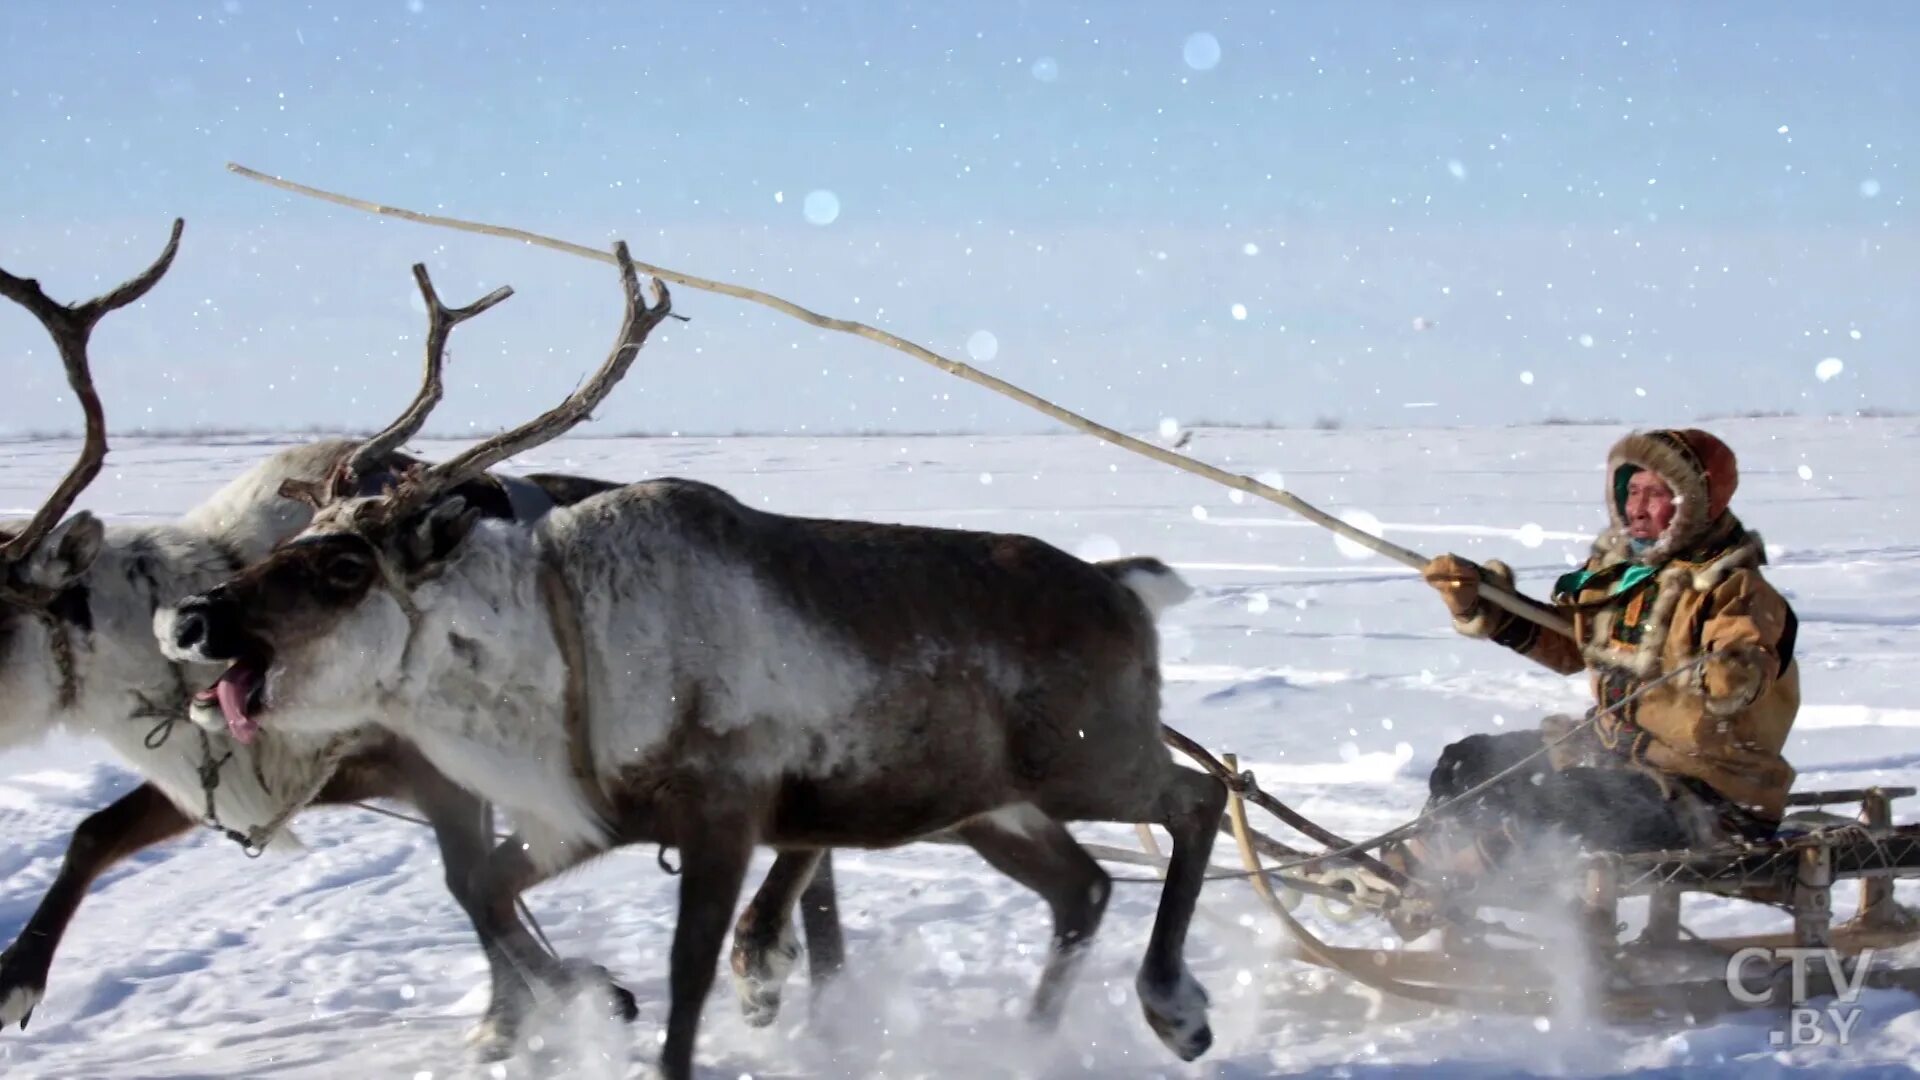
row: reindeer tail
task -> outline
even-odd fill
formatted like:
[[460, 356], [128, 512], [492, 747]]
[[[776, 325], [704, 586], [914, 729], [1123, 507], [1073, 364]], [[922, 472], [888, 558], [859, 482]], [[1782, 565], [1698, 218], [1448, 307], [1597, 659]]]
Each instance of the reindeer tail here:
[[1144, 556], [1099, 561], [1096, 565], [1117, 582], [1135, 593], [1146, 607], [1150, 615], [1156, 618], [1166, 609], [1182, 603], [1193, 595], [1193, 589], [1171, 568], [1157, 558]]

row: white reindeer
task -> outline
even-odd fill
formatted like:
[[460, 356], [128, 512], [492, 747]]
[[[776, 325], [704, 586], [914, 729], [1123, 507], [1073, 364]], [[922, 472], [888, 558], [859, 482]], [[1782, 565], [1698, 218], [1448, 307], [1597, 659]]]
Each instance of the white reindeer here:
[[[104, 419], [88, 366], [87, 339], [100, 317], [139, 299], [164, 276], [177, 250], [182, 224], [177, 222], [165, 252], [147, 271], [105, 296], [70, 308], [48, 299], [38, 283], [0, 270], [0, 293], [27, 308], [52, 335], [87, 420], [81, 456], [32, 520], [0, 528], [0, 746], [24, 743], [57, 729], [103, 738], [146, 782], [78, 826], [56, 879], [15, 940], [0, 955], [0, 1027], [26, 1025], [42, 1000], [56, 950], [91, 884], [118, 860], [205, 823], [252, 843], [292, 846], [279, 826], [303, 807], [391, 797], [417, 806], [436, 832], [449, 891], [474, 921], [491, 968], [493, 999], [475, 1035], [484, 1056], [504, 1054], [535, 989], [499, 937], [526, 949], [532, 940], [512, 909], [513, 898], [486, 895], [476, 872], [493, 843], [485, 803], [450, 780], [410, 745], [383, 729], [366, 724], [333, 739], [280, 730], [244, 739], [186, 724], [190, 688], [212, 680], [220, 669], [174, 663], [161, 653], [152, 631], [155, 610], [223, 579], [304, 527], [313, 516], [310, 505], [283, 497], [282, 487], [374, 486], [419, 463], [395, 450], [417, 430], [439, 395], [446, 332], [505, 295], [453, 312], [442, 307], [420, 267], [415, 268], [431, 314], [426, 378], [413, 404], [389, 429], [364, 442], [329, 440], [284, 449], [245, 472], [175, 523], [106, 526], [86, 511], [65, 515], [107, 454]], [[463, 486], [463, 497], [494, 519], [528, 517], [615, 485], [557, 474], [514, 479], [487, 475]], [[822, 883], [808, 903], [810, 945], [831, 957], [838, 943], [830, 883]], [[597, 968], [548, 968], [548, 983], [603, 979]], [[627, 992], [607, 987], [628, 1019], [636, 1013]]]
[[451, 489], [465, 478], [576, 423], [610, 391], [670, 304], [663, 286], [648, 309], [625, 245], [615, 245], [628, 307], [619, 344], [588, 385], [548, 414], [416, 475], [386, 495], [340, 500], [266, 560], [157, 616], [155, 630], [169, 654], [194, 663], [226, 662], [221, 683], [255, 688], [230, 724], [319, 735], [368, 719], [402, 734], [449, 775], [502, 804], [521, 828], [490, 860], [491, 887], [514, 891], [625, 842], [673, 843], [683, 861], [662, 1072], [689, 1077], [698, 1018], [754, 845], [779, 849], [775, 875], [799, 881], [822, 848], [895, 846], [951, 829], [1051, 904], [1056, 934], [1030, 1015], [1052, 1023], [1110, 893], [1110, 879], [1061, 824], [1081, 820], [1162, 824], [1175, 850], [1137, 990], [1151, 1028], [1183, 1060], [1210, 1046], [1205, 994], [1184, 963], [1184, 940], [1227, 795], [1215, 780], [1176, 766], [1162, 744], [1155, 611], [1189, 592], [1170, 570], [1151, 558], [1092, 565], [1029, 537], [782, 516], [754, 510], [707, 484], [671, 479], [633, 485], [554, 510], [531, 529], [482, 521]]

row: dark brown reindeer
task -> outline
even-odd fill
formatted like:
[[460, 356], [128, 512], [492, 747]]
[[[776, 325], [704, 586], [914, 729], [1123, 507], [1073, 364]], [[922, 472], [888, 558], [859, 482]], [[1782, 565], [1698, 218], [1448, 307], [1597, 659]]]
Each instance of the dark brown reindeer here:
[[[416, 267], [431, 317], [425, 380], [413, 404], [386, 430], [365, 443], [332, 440], [284, 449], [251, 469], [177, 522], [106, 526], [84, 510], [67, 516], [73, 502], [98, 473], [108, 451], [104, 416], [88, 362], [90, 332], [105, 314], [136, 302], [157, 284], [172, 264], [184, 224], [177, 222], [163, 255], [142, 274], [95, 300], [69, 307], [48, 299], [38, 282], [0, 271], [0, 292], [37, 318], [53, 340], [86, 420], [80, 456], [31, 520], [0, 529], [0, 746], [27, 741], [59, 727], [102, 737], [146, 782], [79, 824], [52, 887], [0, 958], [0, 1025], [27, 1024], [43, 997], [55, 954], [90, 885], [122, 859], [208, 823], [263, 843], [298, 809], [387, 798], [416, 806], [437, 836], [449, 892], [476, 923], [491, 969], [493, 999], [478, 1032], [487, 1054], [503, 1051], [536, 990], [570, 988], [605, 978], [598, 969], [579, 964], [548, 969], [561, 985], [535, 987], [494, 937], [532, 941], [508, 904], [504, 914], [480, 891], [477, 870], [491, 847], [490, 815], [480, 798], [453, 783], [410, 745], [380, 727], [362, 726], [331, 756], [313, 739], [278, 732], [245, 743], [219, 730], [202, 734], [186, 724], [188, 687], [218, 673], [171, 664], [161, 653], [151, 631], [155, 609], [224, 578], [306, 524], [312, 511], [279, 495], [284, 484], [375, 490], [421, 463], [398, 452], [439, 398], [445, 341], [454, 325], [504, 298], [504, 291], [466, 309], [447, 311]], [[483, 474], [459, 485], [460, 496], [485, 517], [522, 520], [616, 486], [603, 480], [541, 474], [522, 479]], [[838, 964], [839, 938], [830, 882], [822, 874], [807, 905], [807, 929], [817, 978]], [[630, 995], [614, 987], [615, 1006], [630, 1018], [635, 1012]]]
[[1063, 826], [1069, 821], [1156, 822], [1170, 831], [1174, 855], [1136, 988], [1151, 1028], [1183, 1060], [1210, 1046], [1205, 993], [1184, 965], [1184, 943], [1227, 794], [1215, 780], [1175, 765], [1161, 741], [1156, 611], [1188, 592], [1173, 572], [1151, 558], [1089, 564], [1030, 537], [785, 516], [753, 510], [707, 484], [671, 479], [633, 485], [554, 510], [532, 528], [506, 529], [482, 521], [450, 491], [493, 464], [563, 432], [603, 400], [670, 303], [663, 287], [649, 309], [624, 244], [615, 247], [628, 307], [620, 342], [596, 376], [558, 408], [377, 495], [335, 502], [274, 555], [155, 620], [164, 647], [178, 657], [230, 665], [221, 680], [264, 689], [245, 697], [241, 725], [325, 733], [351, 717], [390, 726], [452, 776], [511, 810], [523, 832], [496, 850], [482, 877], [496, 901], [622, 843], [671, 843], [683, 860], [662, 1071], [689, 1077], [699, 1016], [754, 845], [781, 852], [764, 888], [791, 894], [826, 848], [896, 846], [951, 829], [1051, 905], [1055, 935], [1030, 1015], [1052, 1023], [1109, 899], [1110, 879]]

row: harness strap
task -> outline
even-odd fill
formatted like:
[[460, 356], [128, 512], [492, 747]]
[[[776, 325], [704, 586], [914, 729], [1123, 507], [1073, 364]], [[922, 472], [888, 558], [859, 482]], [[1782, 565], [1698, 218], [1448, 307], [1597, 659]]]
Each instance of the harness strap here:
[[296, 798], [289, 800], [278, 814], [264, 825], [253, 828], [242, 834], [235, 830], [222, 828], [223, 832], [240, 844], [248, 858], [258, 858], [289, 821], [313, 802], [331, 779], [353, 743], [352, 732], [331, 739], [322, 754], [312, 782]]
[[563, 575], [550, 559], [543, 559], [539, 574], [540, 586], [556, 642], [562, 657], [566, 676], [563, 698], [564, 726], [568, 742], [571, 772], [577, 784], [597, 814], [610, 826], [617, 818], [615, 809], [599, 779], [593, 758], [587, 682], [587, 652], [577, 602]]
[[59, 679], [59, 706], [63, 709], [70, 709], [78, 703], [79, 682], [72, 638], [68, 624], [62, 619], [45, 609], [35, 609], [35, 614], [46, 627]]
[[413, 639], [419, 630], [422, 614], [401, 574], [388, 557], [376, 545], [374, 560], [386, 588], [403, 612], [409, 623], [409, 632], [407, 648], [411, 649]]

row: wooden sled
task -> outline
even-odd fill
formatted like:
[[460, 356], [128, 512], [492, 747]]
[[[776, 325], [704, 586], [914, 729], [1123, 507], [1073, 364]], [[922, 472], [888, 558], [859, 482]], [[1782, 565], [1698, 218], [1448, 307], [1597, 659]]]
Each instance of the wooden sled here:
[[[1847, 994], [1852, 986], [1905, 988], [1920, 994], [1920, 970], [1875, 964], [1879, 954], [1920, 940], [1920, 918], [1894, 901], [1893, 882], [1920, 876], [1920, 824], [1893, 825], [1891, 800], [1916, 794], [1911, 787], [1797, 793], [1789, 798], [1790, 813], [1774, 839], [1711, 849], [1588, 857], [1571, 935], [1552, 943], [1505, 935], [1476, 918], [1480, 909], [1516, 908], [1483, 888], [1414, 946], [1437, 937], [1438, 947], [1364, 948], [1330, 945], [1303, 927], [1293, 914], [1297, 879], [1280, 879], [1265, 868], [1262, 848], [1280, 847], [1250, 827], [1242, 790], [1231, 791], [1227, 821], [1256, 892], [1293, 935], [1293, 954], [1309, 963], [1342, 973], [1382, 993], [1439, 1006], [1546, 1016], [1573, 1007], [1614, 1022], [1700, 1021], [1739, 1010], [1791, 1008], [1817, 998]], [[1706, 939], [1687, 931], [1681, 919], [1683, 895], [1699, 891], [1782, 908], [1793, 918], [1790, 931]], [[1354, 881], [1345, 918], [1363, 914], [1390, 915], [1398, 905], [1421, 903], [1389, 882], [1337, 870], [1320, 876], [1313, 891], [1325, 896], [1327, 881]], [[1648, 897], [1647, 926], [1631, 941], [1620, 938], [1619, 902], [1638, 895]], [[1844, 881], [1859, 881], [1858, 913], [1841, 924], [1832, 922], [1832, 889]], [[1824, 952], [1804, 959], [1804, 998], [1792, 1000], [1793, 967], [1774, 951], [1795, 946]], [[1857, 804], [1857, 815], [1841, 817], [1823, 808]], [[1569, 948], [1581, 951], [1589, 963], [1567, 963]], [[1839, 982], [1823, 956], [1836, 957]]]

